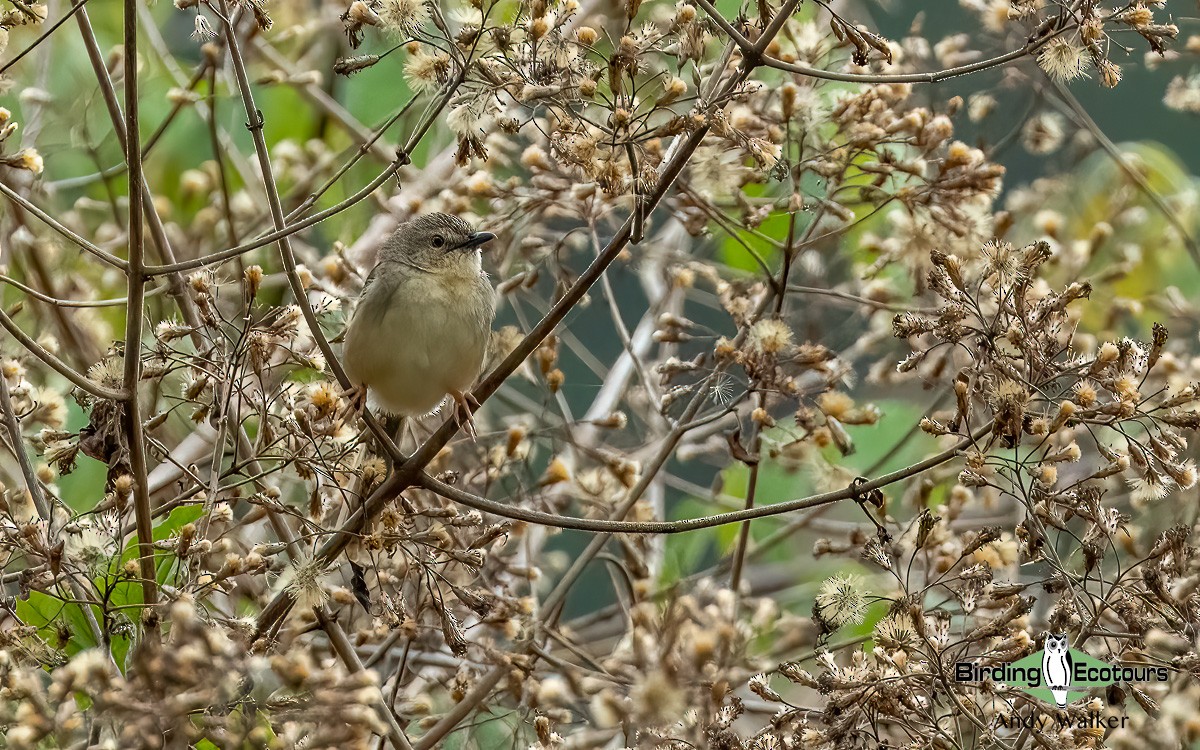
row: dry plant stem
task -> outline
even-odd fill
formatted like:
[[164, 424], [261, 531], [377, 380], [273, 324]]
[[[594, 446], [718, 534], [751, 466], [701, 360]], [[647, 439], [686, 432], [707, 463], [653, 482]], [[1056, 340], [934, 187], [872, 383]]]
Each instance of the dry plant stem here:
[[[229, 185], [229, 178], [226, 161], [222, 156], [217, 117], [217, 68], [211, 65], [208, 69], [208, 115], [207, 120], [210, 144], [217, 169], [217, 177], [221, 200], [221, 207], [224, 215], [230, 246], [237, 246], [240, 242], [232, 207]], [[245, 266], [239, 258], [237, 266], [239, 275], [244, 277]]]
[[[632, 338], [621, 316], [620, 305], [607, 274], [601, 277], [602, 288], [613, 323], [614, 329], [618, 334], [622, 345], [622, 357], [628, 356], [631, 364], [634, 368], [643, 386], [653, 399], [657, 399], [658, 394], [653, 382], [642, 366], [640, 358], [636, 355]], [[598, 253], [602, 247], [593, 225], [590, 229], [593, 246]]]
[[[112, 298], [99, 300], [71, 300], [54, 297], [43, 293], [5, 275], [0, 274], [0, 281], [20, 290], [31, 297], [50, 305], [65, 308], [84, 308], [117, 307], [126, 305], [127, 297]], [[166, 290], [165, 287], [159, 287], [144, 293], [147, 298], [161, 293]]]
[[1134, 185], [1149, 198], [1154, 205], [1179, 234], [1191, 258], [1196, 265], [1200, 267], [1200, 245], [1180, 218], [1178, 212], [1167, 205], [1164, 199], [1149, 183], [1144, 175], [1130, 165], [1120, 150], [1098, 125], [1071, 91], [1064, 85], [1046, 76], [1054, 86], [1057, 93], [1070, 111], [1068, 115], [1092, 135], [1114, 162]]
[[[394, 148], [385, 143], [379, 143], [379, 134], [374, 134], [343, 107], [318, 85], [310, 83], [297, 87], [302, 96], [322, 110], [339, 123], [361, 147], [385, 163], [394, 159]], [[251, 42], [251, 48], [259, 53], [268, 62], [276, 68], [287, 73], [294, 73], [291, 63], [262, 37], [256, 37]]]
[[824, 296], [859, 305], [870, 307], [875, 309], [896, 312], [912, 312], [929, 314], [935, 312], [935, 308], [916, 307], [883, 302], [843, 292], [837, 290], [789, 284], [787, 288], [788, 293], [808, 294]]
[[872, 84], [897, 83], [933, 83], [1013, 63], [1035, 52], [1051, 40], [1074, 27], [1069, 25], [1020, 48], [989, 59], [929, 73], [888, 74], [871, 74], [841, 73], [785, 62], [763, 54], [770, 42], [794, 9], [797, 3], [793, 0], [789, 0], [774, 17], [771, 24], [758, 41], [753, 44], [735, 29], [708, 0], [696, 0], [698, 4], [753, 63], [813, 78], [833, 81]]
[[1011, 64], [1031, 55], [1051, 40], [1074, 27], [1067, 26], [1023, 47], [995, 57], [956, 67], [928, 73], [892, 74], [869, 74], [839, 73], [786, 62], [763, 55], [762, 65], [817, 79], [854, 83], [875, 84], [900, 83], [934, 83], [978, 72]]
[[99, 398], [117, 401], [125, 400], [128, 394], [127, 390], [112, 390], [91, 381], [55, 355], [47, 350], [26, 334], [4, 311], [0, 309], [0, 324], [32, 354], [46, 365], [57, 372], [80, 389]]
[[[624, 350], [606, 375], [598, 393], [592, 404], [583, 416], [581, 421], [588, 422], [602, 419], [612, 412], [636, 371], [641, 369], [640, 361], [647, 355], [654, 344], [654, 333], [657, 327], [657, 319], [660, 313], [674, 303], [679, 294], [678, 288], [665, 289], [659, 280], [655, 277], [652, 269], [661, 268], [661, 264], [646, 265], [641, 272], [643, 287], [647, 287], [647, 298], [660, 301], [647, 310], [634, 329], [630, 337], [630, 346]], [[597, 429], [592, 425], [586, 425], [582, 436], [585, 442], [591, 442]], [[658, 293], [651, 294], [651, 289]]]
[[[363, 664], [350, 640], [325, 605], [313, 610], [319, 622], [329, 637], [334, 650], [345, 664], [350, 672], [356, 673], [365, 671]], [[393, 746], [402, 750], [412, 750], [413, 747], [400, 727], [395, 715], [389, 705], [387, 698], [381, 689], [376, 689], [379, 696], [377, 711], [388, 725], [387, 738], [392, 742]]]
[[[123, 162], [87, 175], [50, 181], [45, 184], [55, 190], [67, 190], [81, 187], [122, 174], [127, 170], [128, 166]], [[179, 101], [174, 104], [170, 110], [143, 145], [142, 152], [143, 160], [147, 157], [185, 106], [185, 102]], [[202, 63], [191, 82], [184, 88], [188, 91], [193, 91], [199, 79], [207, 69], [207, 63]]]
[[[65, 354], [70, 357], [74, 366], [83, 372], [101, 358], [103, 350], [82, 331], [73, 316], [67, 315], [63, 305], [54, 305], [48, 313], [59, 331], [66, 350]], [[30, 296], [38, 298], [58, 299], [59, 293], [57, 289], [58, 282], [57, 275], [47, 265], [46, 259], [35, 245], [23, 254], [22, 263], [25, 271], [45, 292], [38, 292]]]
[[[163, 39], [158, 24], [150, 10], [150, 4], [144, 4], [138, 7], [145, 41], [149, 42], [164, 67], [178, 87], [193, 91], [210, 65], [206, 58], [188, 75], [179, 67], [168, 43]], [[230, 165], [238, 174], [246, 185], [258, 183], [258, 175], [242, 155], [234, 138], [224, 128], [218, 128], [218, 138], [220, 142], [220, 153], [224, 153]], [[198, 99], [190, 104], [202, 120], [212, 120], [215, 116], [206, 99]], [[224, 38], [215, 38], [212, 43], [217, 46], [216, 53], [218, 57], [223, 53]], [[244, 13], [239, 7], [234, 14], [235, 27]]]
[[754, 520], [821, 506], [852, 498], [861, 493], [879, 489], [919, 474], [954, 459], [988, 434], [993, 426], [989, 423], [954, 445], [921, 461], [881, 476], [859, 486], [857, 491], [850, 487], [773, 504], [742, 509], [698, 518], [675, 521], [647, 521], [643, 522], [576, 518], [520, 508], [510, 504], [486, 499], [440, 481], [424, 473], [420, 473], [415, 483], [457, 503], [502, 517], [554, 528], [604, 533], [655, 534], [671, 535]]
[[774, 15], [760, 37], [753, 46], [751, 52], [753, 56], [752, 62], [757, 65], [766, 49], [795, 11], [801, 0], [786, 0]]
[[29, 494], [39, 517], [47, 521], [52, 518], [50, 506], [43, 493], [34, 468], [25, 451], [20, 429], [19, 421], [14, 411], [11, 397], [6, 378], [0, 375], [0, 408], [3, 412], [4, 424], [7, 430], [12, 449], [18, 461]]
[[[346, 633], [326, 606], [322, 605], [313, 611], [326, 634], [335, 652], [350, 672], [357, 673], [366, 670]], [[256, 477], [265, 475], [247, 435], [238, 422], [233, 410], [227, 410], [225, 423], [228, 430], [236, 436], [236, 447], [238, 452], [247, 458], [247, 469]], [[264, 512], [273, 530], [284, 545], [289, 558], [295, 563], [302, 561], [305, 556], [286, 520], [268, 506], [264, 506]], [[380, 691], [380, 714], [389, 726], [388, 737], [395, 747], [409, 750], [411, 746], [398, 723], [385, 697]], [[266, 486], [256, 478], [253, 482], [260, 491]]]
[[713, 22], [742, 50], [748, 50], [753, 48], [753, 43], [733, 27], [727, 19], [707, 0], [696, 0], [696, 4], [700, 6], [708, 15]]
[[[20, 429], [20, 423], [13, 409], [11, 395], [5, 378], [0, 374], [0, 409], [3, 413], [4, 424], [9, 436], [12, 450], [16, 457], [28, 492], [40, 519], [44, 522], [48, 541], [52, 531], [53, 514], [52, 509], [43, 492], [35, 470], [26, 452]], [[104, 643], [103, 633], [96, 619], [84, 590], [73, 578], [68, 578], [73, 597], [80, 602], [79, 606], [83, 613], [97, 644]]]
[[[739, 530], [739, 534], [733, 557], [730, 579], [730, 588], [735, 594], [739, 594], [741, 590], [743, 567], [748, 546], [751, 523], [747, 520], [743, 522]], [[758, 457], [761, 451], [761, 429], [756, 422], [752, 422], [754, 429], [750, 441], [750, 452], [754, 462], [749, 467], [749, 475], [745, 503], [745, 510], [754, 509], [759, 473], [759, 462]], [[760, 391], [757, 395], [757, 407], [766, 409], [766, 399]]]
[[[135, 62], [125, 75], [125, 146], [129, 165], [128, 178], [129, 213], [128, 224], [128, 281], [123, 382], [128, 396], [123, 412], [123, 420], [134, 487], [133, 496], [140, 560], [143, 603], [152, 608], [157, 602], [158, 597], [153, 542], [153, 531], [145, 447], [140, 402], [136, 390], [141, 378], [142, 314], [146, 278], [143, 271], [144, 253], [143, 195], [144, 190], [139, 125], [138, 78], [136, 69], [137, 51], [137, 29], [136, 0], [124, 0], [124, 60]], [[155, 618], [143, 618], [147, 637], [155, 641], [159, 635]]]
[[[75, 15], [95, 75], [128, 166], [132, 169], [134, 163], [141, 165], [140, 149], [136, 159], [132, 158], [121, 108], [103, 56], [85, 8]], [[144, 210], [145, 218], [149, 223], [151, 237], [161, 259], [169, 263], [174, 262], [174, 253], [161, 218], [154, 205], [153, 198], [142, 174], [136, 180], [140, 188], [139, 201]], [[185, 321], [194, 330], [199, 331], [201, 327], [194, 303], [188, 295], [181, 275], [175, 273], [169, 277], [169, 292], [176, 300]], [[197, 333], [193, 338], [198, 349], [203, 345]], [[144, 276], [144, 266], [138, 273]], [[129, 265], [124, 269], [128, 273]], [[142, 309], [139, 302], [137, 309]], [[136, 18], [131, 22], [136, 24]]]
[[13, 66], [28, 54], [38, 47], [52, 34], [72, 16], [88, 2], [88, 0], [75, 0], [73, 6], [59, 19], [48, 28], [36, 39], [21, 52], [0, 67], [0, 75], [4, 74]]
[[108, 264], [125, 272], [128, 268], [126, 261], [100, 248], [72, 231], [2, 182], [0, 182], [0, 193], [53, 229], [69, 241]]
[[157, 266], [147, 266], [146, 275], [151, 277], [193, 270], [218, 263], [268, 245], [276, 243], [304, 229], [314, 225], [361, 202], [393, 176], [408, 161], [404, 155], [398, 154], [393, 162], [379, 175], [366, 186], [353, 195], [333, 206], [295, 223], [283, 227], [261, 237], [236, 246], [203, 257]]

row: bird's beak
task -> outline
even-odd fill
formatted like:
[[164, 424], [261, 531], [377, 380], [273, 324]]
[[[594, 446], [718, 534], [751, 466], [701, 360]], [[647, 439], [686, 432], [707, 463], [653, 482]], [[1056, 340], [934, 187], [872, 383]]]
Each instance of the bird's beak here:
[[467, 236], [466, 240], [459, 245], [456, 249], [471, 249], [478, 248], [496, 238], [496, 235], [490, 232], [475, 232]]

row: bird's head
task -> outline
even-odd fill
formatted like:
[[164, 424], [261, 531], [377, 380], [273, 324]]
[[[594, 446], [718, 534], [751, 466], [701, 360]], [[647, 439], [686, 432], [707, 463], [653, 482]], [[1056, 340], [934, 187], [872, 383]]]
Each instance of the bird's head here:
[[479, 270], [481, 247], [496, 237], [491, 232], [474, 231], [472, 226], [459, 217], [441, 213], [430, 213], [400, 224], [386, 242], [380, 253], [380, 262], [400, 262], [429, 271]]

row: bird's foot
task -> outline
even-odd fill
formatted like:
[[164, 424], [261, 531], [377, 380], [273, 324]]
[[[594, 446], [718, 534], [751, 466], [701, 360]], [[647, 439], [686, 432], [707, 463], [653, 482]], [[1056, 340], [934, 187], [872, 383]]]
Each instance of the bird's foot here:
[[361, 415], [366, 407], [368, 389], [365, 384], [359, 384], [343, 391], [340, 396], [348, 401], [346, 412], [347, 416], [354, 416]]
[[470, 392], [452, 391], [450, 395], [454, 402], [453, 416], [457, 425], [466, 432], [473, 442], [477, 439], [477, 435], [472, 416], [473, 411], [480, 407], [479, 403]]

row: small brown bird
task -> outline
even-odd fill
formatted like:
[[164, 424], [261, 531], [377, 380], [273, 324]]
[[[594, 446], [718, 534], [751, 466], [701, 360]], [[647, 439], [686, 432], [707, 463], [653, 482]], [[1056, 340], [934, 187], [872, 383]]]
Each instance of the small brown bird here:
[[431, 412], [450, 396], [456, 404], [456, 419], [474, 437], [471, 409], [470, 387], [479, 374], [484, 360], [495, 313], [495, 293], [481, 264], [481, 247], [496, 237], [490, 232], [477, 232], [461, 218], [434, 212], [401, 224], [384, 244], [378, 262], [367, 279], [345, 336], [344, 359], [345, 372], [356, 386], [352, 395], [358, 407], [368, 402], [386, 412], [401, 416], [420, 416]]

